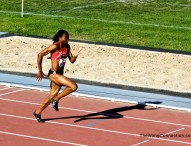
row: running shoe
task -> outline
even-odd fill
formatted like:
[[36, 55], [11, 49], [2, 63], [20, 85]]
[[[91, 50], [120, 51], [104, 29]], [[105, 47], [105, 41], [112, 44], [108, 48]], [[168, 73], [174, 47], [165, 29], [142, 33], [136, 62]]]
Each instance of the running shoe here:
[[55, 101], [53, 97], [51, 100], [52, 106], [56, 111], [60, 110], [58, 108], [58, 101]]
[[41, 119], [41, 115], [40, 114], [36, 114], [34, 111], [33, 115], [37, 120], [39, 123], [43, 123], [46, 122]]

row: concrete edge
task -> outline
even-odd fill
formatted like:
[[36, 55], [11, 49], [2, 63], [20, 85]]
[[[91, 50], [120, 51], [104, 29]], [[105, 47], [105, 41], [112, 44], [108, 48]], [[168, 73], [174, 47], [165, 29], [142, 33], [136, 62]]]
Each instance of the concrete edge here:
[[[107, 87], [111, 88], [120, 89], [136, 91], [143, 92], [147, 92], [157, 94], [167, 95], [172, 96], [180, 97], [180, 96], [182, 97], [191, 99], [191, 93], [183, 92], [179, 92], [168, 90], [152, 88], [148, 88], [139, 86], [134, 86], [118, 84], [104, 83], [97, 82], [95, 81], [85, 80], [73, 78], [70, 78], [73, 80], [77, 82], [78, 83], [90, 85], [103, 87]], [[21, 76], [30, 77], [34, 77], [37, 75], [33, 73], [20, 72], [12, 71], [8, 71], [0, 70], [0, 73], [11, 74]], [[47, 79], [49, 78], [45, 76], [44, 78]]]

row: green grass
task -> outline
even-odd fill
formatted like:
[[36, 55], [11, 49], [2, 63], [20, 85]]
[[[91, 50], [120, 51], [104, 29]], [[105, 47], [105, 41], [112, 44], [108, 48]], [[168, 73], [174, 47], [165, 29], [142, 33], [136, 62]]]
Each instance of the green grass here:
[[[189, 0], [124, 0], [124, 2], [119, 2], [108, 0], [55, 0], [24, 0], [24, 17], [22, 18], [20, 13], [21, 9], [21, 0], [0, 0], [0, 16], [1, 20], [0, 31], [4, 31], [16, 34], [25, 35], [33, 35], [47, 37], [51, 38], [59, 29], [65, 29], [69, 31], [71, 39], [82, 40], [93, 42], [99, 42], [125, 45], [132, 46], [137, 46], [159, 48], [174, 50], [191, 52], [191, 11], [191, 1]], [[16, 12], [18, 13], [11, 13]]]

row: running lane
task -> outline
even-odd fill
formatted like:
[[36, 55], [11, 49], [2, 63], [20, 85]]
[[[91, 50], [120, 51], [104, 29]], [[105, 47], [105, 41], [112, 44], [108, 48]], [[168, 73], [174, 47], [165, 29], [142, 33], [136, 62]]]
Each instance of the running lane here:
[[68, 96], [62, 99], [59, 103], [60, 110], [57, 112], [53, 110], [50, 105], [43, 113], [41, 117], [47, 121], [43, 125], [37, 122], [32, 115], [36, 107], [37, 109], [47, 95], [48, 97], [48, 92], [43, 92], [35, 90], [2, 86], [0, 86], [0, 133], [0, 145], [21, 145], [19, 144], [28, 145], [52, 145], [50, 146], [59, 145], [88, 145], [95, 146], [99, 145], [110, 146], [114, 146], [118, 145], [123, 146], [137, 145], [144, 146], [173, 145], [177, 146], [186, 145], [191, 145], [191, 124], [190, 126], [191, 117], [190, 113], [182, 111], [178, 111], [166, 109], [160, 109], [125, 103], [105, 101], [107, 100], [92, 99], [84, 97]]

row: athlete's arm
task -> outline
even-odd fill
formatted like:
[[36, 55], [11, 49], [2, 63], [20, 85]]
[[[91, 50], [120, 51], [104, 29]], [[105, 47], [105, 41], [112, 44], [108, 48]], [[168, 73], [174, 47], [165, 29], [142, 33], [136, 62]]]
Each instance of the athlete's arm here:
[[38, 52], [37, 58], [38, 72], [37, 77], [36, 75], [36, 79], [39, 81], [40, 79], [41, 81], [44, 74], [42, 70], [42, 65], [43, 57], [50, 53], [51, 51], [56, 50], [57, 46], [53, 44], [53, 45], [50, 46], [44, 49], [39, 53]]

